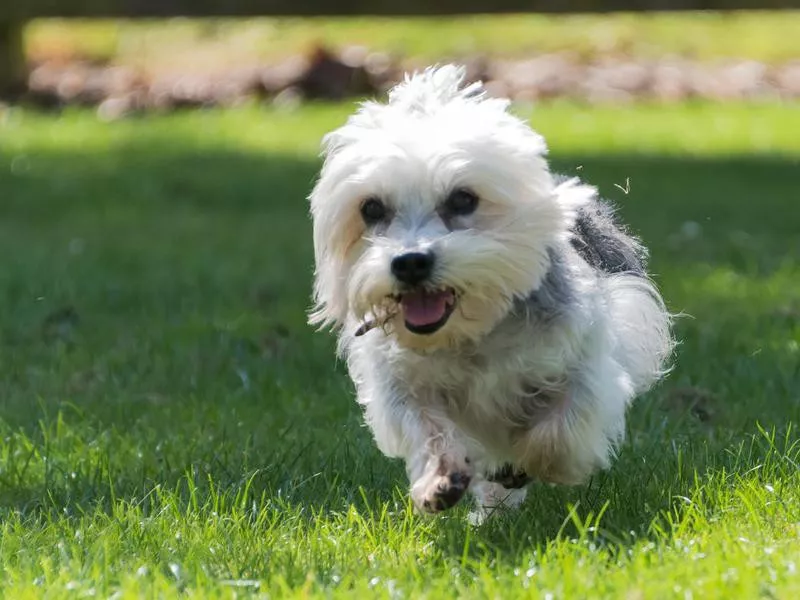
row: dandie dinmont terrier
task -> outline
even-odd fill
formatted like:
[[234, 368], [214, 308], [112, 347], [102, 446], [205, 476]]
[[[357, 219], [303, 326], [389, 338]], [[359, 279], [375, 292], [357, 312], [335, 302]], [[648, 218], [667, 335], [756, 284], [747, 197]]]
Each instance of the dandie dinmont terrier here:
[[390, 92], [387, 105], [368, 101], [340, 128], [325, 136], [323, 169], [310, 197], [316, 265], [312, 323], [335, 328], [367, 422], [382, 453], [405, 460], [414, 505], [423, 512], [438, 512], [455, 505], [468, 490], [476, 499], [478, 520], [501, 506], [519, 506], [529, 480], [575, 485], [609, 464], [624, 435], [626, 407], [663, 375], [672, 347], [669, 312], [645, 269], [646, 249], [621, 226], [593, 187], [550, 173], [544, 139], [508, 111], [509, 101], [487, 97], [481, 84], [464, 85], [464, 69], [447, 65], [409, 77]]

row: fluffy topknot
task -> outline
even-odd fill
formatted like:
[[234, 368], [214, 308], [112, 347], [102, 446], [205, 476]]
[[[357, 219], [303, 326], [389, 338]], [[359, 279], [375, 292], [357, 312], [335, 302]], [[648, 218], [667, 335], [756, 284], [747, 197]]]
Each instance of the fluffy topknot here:
[[[464, 87], [466, 71], [464, 66], [448, 65], [430, 67], [421, 73], [406, 74], [403, 82], [392, 89], [389, 93], [389, 104], [403, 109], [407, 111], [428, 114], [435, 112], [443, 106], [456, 101], [465, 101], [480, 102], [486, 99], [486, 93], [482, 82], [478, 81]], [[506, 106], [508, 101], [500, 101]]]
[[[430, 67], [421, 72], [406, 74], [404, 81], [389, 91], [387, 104], [374, 101], [364, 101], [356, 113], [350, 117], [344, 126], [326, 136], [323, 141], [323, 154], [330, 156], [355, 141], [368, 139], [371, 132], [390, 130], [394, 127], [405, 128], [409, 125], [408, 117], [431, 117], [446, 113], [461, 115], [464, 121], [477, 125], [492, 123], [510, 125], [530, 131], [520, 120], [508, 113], [509, 99], [489, 98], [482, 82], [478, 81], [465, 85], [466, 68], [459, 65], [448, 64]], [[540, 141], [543, 151], [545, 145]]]

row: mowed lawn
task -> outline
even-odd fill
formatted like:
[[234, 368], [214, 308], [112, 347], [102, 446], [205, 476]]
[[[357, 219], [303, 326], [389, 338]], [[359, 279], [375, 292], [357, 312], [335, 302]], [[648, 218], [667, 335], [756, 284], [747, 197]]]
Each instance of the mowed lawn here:
[[466, 506], [435, 519], [418, 518], [409, 507], [403, 465], [380, 456], [363, 425], [342, 366], [334, 360], [332, 339], [305, 324], [313, 265], [306, 197], [315, 176], [319, 137], [344, 120], [351, 106], [306, 107], [296, 112], [245, 109], [146, 117], [106, 125], [86, 111], [47, 116], [13, 109], [0, 117], [0, 597], [160, 597], [431, 597], [796, 598], [800, 592], [800, 140], [800, 110], [773, 105], [594, 108], [557, 104], [524, 111], [549, 140], [555, 167], [595, 182], [651, 247], [653, 272], [678, 320], [676, 368], [665, 382], [637, 403], [631, 414], [628, 439], [614, 468], [576, 489], [534, 486], [522, 512], [475, 529], [465, 523]]

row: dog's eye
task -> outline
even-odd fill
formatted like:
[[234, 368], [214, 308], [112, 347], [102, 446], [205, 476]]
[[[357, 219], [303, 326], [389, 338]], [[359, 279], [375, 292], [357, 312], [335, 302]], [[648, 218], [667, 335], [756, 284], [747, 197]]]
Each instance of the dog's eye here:
[[382, 221], [386, 218], [387, 210], [384, 204], [378, 198], [370, 197], [365, 200], [362, 204], [360, 210], [364, 222], [369, 225], [373, 225]]
[[445, 208], [450, 215], [464, 216], [472, 214], [476, 209], [479, 201], [477, 196], [469, 190], [463, 189], [459, 189], [454, 191], [450, 194], [445, 202]]

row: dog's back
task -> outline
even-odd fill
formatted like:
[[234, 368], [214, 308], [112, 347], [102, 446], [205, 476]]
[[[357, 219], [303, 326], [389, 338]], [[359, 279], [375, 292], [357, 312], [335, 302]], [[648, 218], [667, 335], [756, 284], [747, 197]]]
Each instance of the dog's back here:
[[592, 269], [601, 274], [607, 292], [610, 311], [619, 328], [619, 344], [615, 353], [618, 361], [626, 368], [638, 393], [645, 391], [667, 371], [666, 363], [672, 351], [673, 343], [670, 331], [670, 316], [659, 293], [647, 274], [647, 249], [626, 228], [618, 219], [611, 204], [595, 194], [577, 208], [572, 230], [571, 244], [575, 251]]
[[572, 245], [582, 258], [593, 268], [609, 274], [629, 273], [642, 276], [646, 274], [647, 251], [636, 238], [629, 234], [616, 217], [612, 205], [600, 198], [595, 198], [587, 205], [579, 208], [573, 229]]

